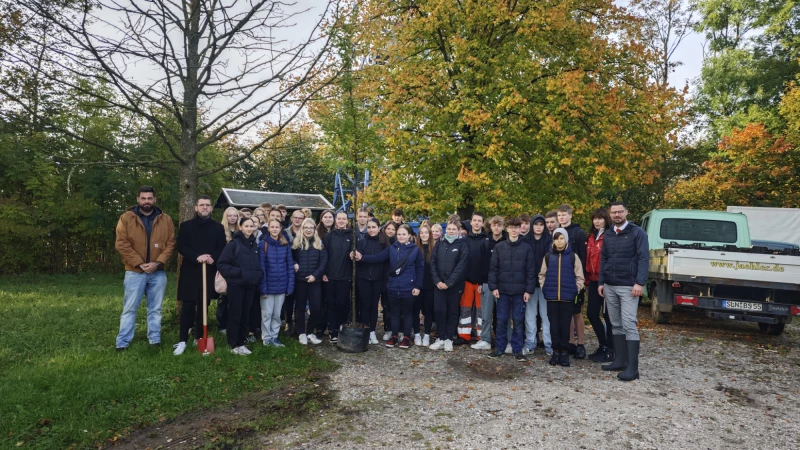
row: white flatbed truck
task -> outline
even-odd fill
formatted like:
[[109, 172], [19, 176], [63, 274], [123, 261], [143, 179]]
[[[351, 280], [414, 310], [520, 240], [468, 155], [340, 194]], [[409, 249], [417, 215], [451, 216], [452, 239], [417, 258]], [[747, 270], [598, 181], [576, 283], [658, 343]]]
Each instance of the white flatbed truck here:
[[648, 235], [650, 254], [648, 292], [652, 302], [652, 317], [658, 323], [667, 323], [671, 312], [676, 309], [703, 310], [709, 318], [754, 322], [762, 332], [778, 336], [795, 315], [800, 315], [800, 252], [791, 248], [780, 252], [751, 246], [747, 219], [743, 214], [711, 211], [669, 210], [654, 210], [643, 217], [642, 225]]

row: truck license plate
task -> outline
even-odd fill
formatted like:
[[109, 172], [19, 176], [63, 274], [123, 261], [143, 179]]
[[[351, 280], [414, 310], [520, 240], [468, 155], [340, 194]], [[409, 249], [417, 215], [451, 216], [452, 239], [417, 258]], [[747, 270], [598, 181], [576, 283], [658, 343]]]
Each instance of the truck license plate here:
[[723, 307], [727, 309], [734, 309], [750, 311], [762, 311], [762, 304], [758, 303], [754, 303], [735, 301], [723, 301]]

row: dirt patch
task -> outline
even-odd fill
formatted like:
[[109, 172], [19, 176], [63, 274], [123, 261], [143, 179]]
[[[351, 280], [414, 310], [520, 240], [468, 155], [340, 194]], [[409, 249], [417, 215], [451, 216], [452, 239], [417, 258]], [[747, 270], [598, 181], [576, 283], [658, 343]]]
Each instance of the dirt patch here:
[[449, 359], [447, 362], [450, 367], [460, 372], [469, 379], [476, 379], [488, 381], [503, 381], [512, 380], [518, 377], [524, 373], [524, 364], [532, 364], [530, 363], [520, 363], [510, 358], [504, 358], [512, 362], [507, 361], [499, 363], [485, 358], [472, 361], [465, 361], [461, 359]]
[[260, 434], [274, 432], [282, 428], [293, 424], [321, 408], [327, 408], [335, 404], [335, 393], [330, 390], [330, 377], [326, 374], [312, 374], [303, 381], [305, 382], [287, 386], [270, 392], [257, 393], [223, 408], [193, 412], [162, 424], [144, 428], [133, 433], [113, 445], [114, 449], [184, 449], [205, 448], [228, 449], [247, 447], [247, 443]]

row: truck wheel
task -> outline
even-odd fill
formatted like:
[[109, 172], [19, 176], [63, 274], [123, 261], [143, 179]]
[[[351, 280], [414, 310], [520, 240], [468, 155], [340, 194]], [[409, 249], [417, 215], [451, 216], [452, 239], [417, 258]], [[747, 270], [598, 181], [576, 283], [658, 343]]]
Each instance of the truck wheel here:
[[782, 334], [785, 328], [785, 323], [771, 324], [758, 323], [759, 329], [762, 333], [773, 336], [778, 336]]
[[665, 312], [659, 311], [658, 305], [659, 301], [658, 293], [660, 292], [659, 285], [663, 282], [659, 282], [655, 284], [655, 288], [651, 290], [650, 294], [651, 302], [651, 313], [653, 321], [658, 324], [664, 324], [668, 323], [670, 314]]

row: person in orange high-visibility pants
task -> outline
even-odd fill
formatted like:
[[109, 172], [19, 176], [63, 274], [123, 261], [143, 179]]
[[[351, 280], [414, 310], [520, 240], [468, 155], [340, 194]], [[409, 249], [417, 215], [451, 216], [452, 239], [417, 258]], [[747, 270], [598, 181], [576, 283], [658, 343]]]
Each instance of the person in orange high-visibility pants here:
[[[479, 338], [482, 327], [481, 296], [483, 284], [488, 281], [488, 273], [491, 254], [488, 235], [484, 229], [484, 215], [476, 211], [472, 216], [469, 225], [470, 231], [465, 237], [469, 250], [469, 262], [467, 268], [465, 288], [460, 300], [460, 316], [457, 331], [459, 337], [452, 343], [456, 345], [464, 345], [470, 343], [471, 333], [474, 328]], [[473, 325], [473, 306], [475, 310], [475, 322]]]

